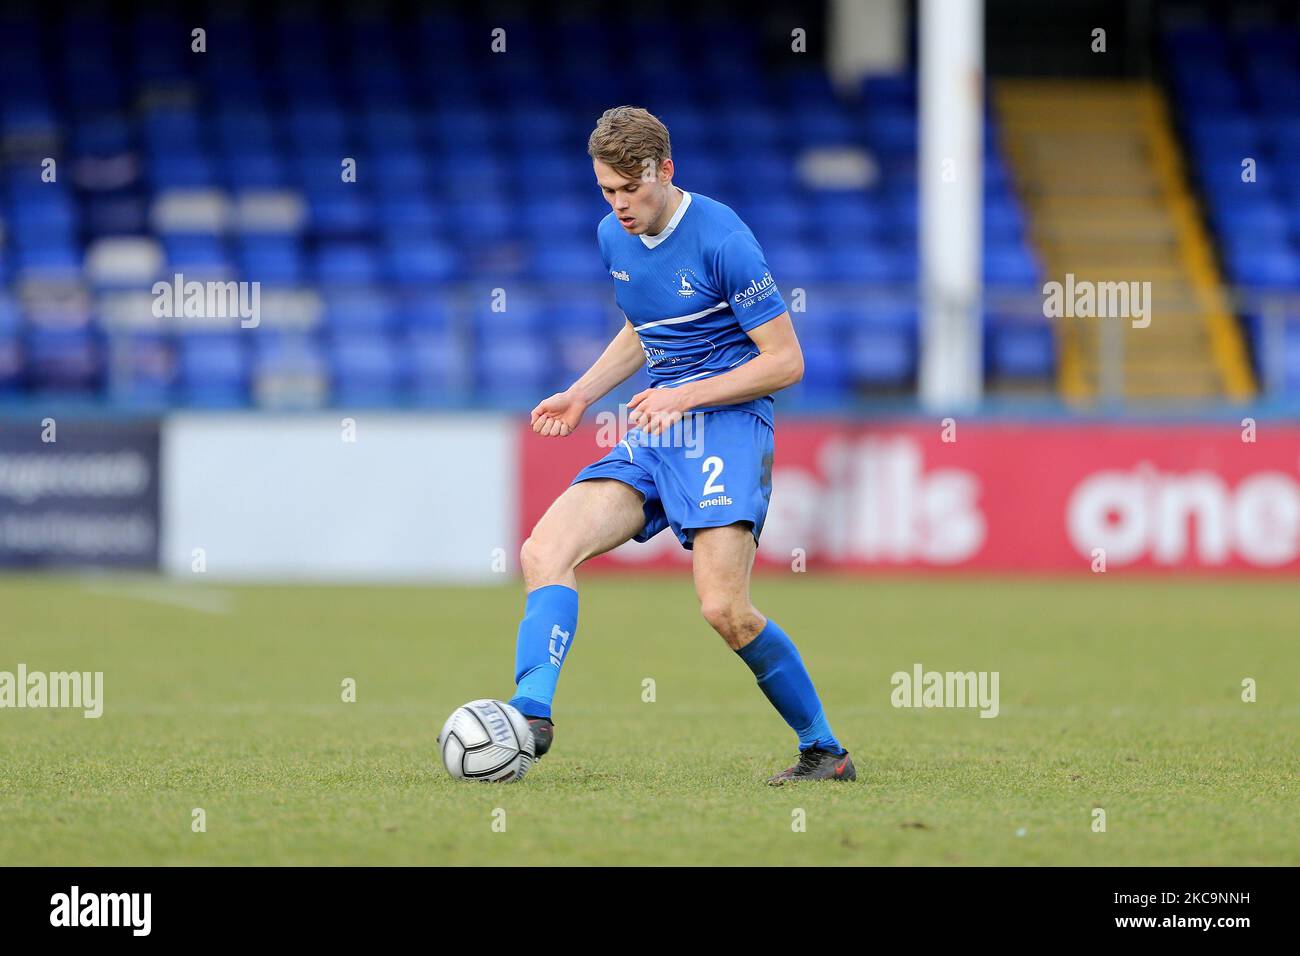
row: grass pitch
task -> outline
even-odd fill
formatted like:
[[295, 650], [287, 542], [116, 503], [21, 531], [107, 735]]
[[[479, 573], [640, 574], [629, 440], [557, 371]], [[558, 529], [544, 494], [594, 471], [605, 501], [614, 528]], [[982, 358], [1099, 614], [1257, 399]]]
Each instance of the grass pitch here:
[[[1300, 864], [1296, 756], [1300, 749], [1300, 591], [1293, 582], [1126, 580], [1112, 576], [1064, 581], [791, 577], [756, 579], [753, 597], [801, 646], [837, 734], [854, 753], [858, 783], [766, 788], [765, 777], [792, 762], [796, 740], [756, 688], [752, 674], [703, 622], [688, 578], [586, 579], [582, 585], [582, 619], [558, 689], [556, 747], [517, 785], [453, 782], [436, 760], [435, 735], [452, 708], [474, 697], [511, 695], [515, 628], [524, 603], [520, 588], [195, 587], [156, 579], [0, 578], [0, 670], [104, 671], [104, 715], [96, 721], [71, 710], [0, 710], [0, 863], [45, 865], [252, 864]], [[892, 707], [890, 676], [918, 663], [928, 670], [999, 671], [1001, 713]], [[1243, 678], [1257, 681], [1257, 702], [1241, 701]], [[343, 679], [356, 679], [356, 703], [342, 702]], [[193, 809], [206, 813], [206, 832], [192, 832]], [[1106, 832], [1093, 832], [1096, 807], [1106, 810]], [[655, 702], [642, 701], [646, 678], [654, 680]]]

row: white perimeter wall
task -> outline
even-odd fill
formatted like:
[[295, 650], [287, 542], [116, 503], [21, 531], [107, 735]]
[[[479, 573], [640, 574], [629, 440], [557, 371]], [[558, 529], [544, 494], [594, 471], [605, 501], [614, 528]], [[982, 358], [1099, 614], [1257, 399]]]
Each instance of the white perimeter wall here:
[[162, 567], [168, 573], [193, 577], [194, 549], [204, 549], [205, 579], [383, 581], [417, 580], [490, 581], [502, 579], [493, 568], [494, 553], [511, 574], [517, 567], [515, 431], [507, 419], [494, 416], [410, 415], [354, 412], [356, 442], [342, 441], [344, 413], [321, 415], [178, 415], [165, 420], [162, 433]]

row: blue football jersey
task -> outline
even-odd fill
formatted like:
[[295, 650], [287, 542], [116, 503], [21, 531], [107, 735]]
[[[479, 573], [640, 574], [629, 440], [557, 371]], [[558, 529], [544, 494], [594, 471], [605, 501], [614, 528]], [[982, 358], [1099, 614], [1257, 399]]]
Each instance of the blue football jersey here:
[[[670, 387], [723, 373], [756, 357], [759, 351], [746, 332], [786, 312], [786, 307], [753, 233], [728, 206], [702, 195], [683, 191], [682, 199], [670, 222], [658, 236], [628, 235], [611, 211], [598, 226], [598, 239], [603, 263], [613, 280], [617, 303], [638, 334], [647, 360], [652, 386]], [[766, 396], [749, 402], [695, 409], [701, 411], [723, 408], [750, 410], [773, 425], [772, 396]]]

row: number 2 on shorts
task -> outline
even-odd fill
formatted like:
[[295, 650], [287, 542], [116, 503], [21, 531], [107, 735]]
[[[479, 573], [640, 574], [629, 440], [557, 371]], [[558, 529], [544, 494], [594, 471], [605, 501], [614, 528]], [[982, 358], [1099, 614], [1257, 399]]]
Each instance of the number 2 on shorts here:
[[703, 495], [719, 494], [725, 492], [725, 485], [721, 483], [715, 483], [723, 471], [724, 465], [722, 458], [718, 456], [710, 456], [702, 462], [702, 471], [711, 473], [703, 489]]

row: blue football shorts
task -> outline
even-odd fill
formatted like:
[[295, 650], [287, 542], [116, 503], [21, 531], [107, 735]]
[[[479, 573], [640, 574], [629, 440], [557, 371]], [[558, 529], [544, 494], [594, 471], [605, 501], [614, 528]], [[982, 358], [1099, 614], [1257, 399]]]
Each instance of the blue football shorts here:
[[694, 530], [747, 521], [757, 544], [769, 507], [774, 449], [774, 429], [751, 411], [719, 409], [687, 415], [683, 422], [659, 435], [650, 435], [635, 427], [606, 456], [581, 469], [571, 484], [595, 478], [613, 478], [626, 484], [642, 494], [645, 525], [633, 540], [646, 542], [666, 527], [671, 527], [684, 548], [692, 550]]

